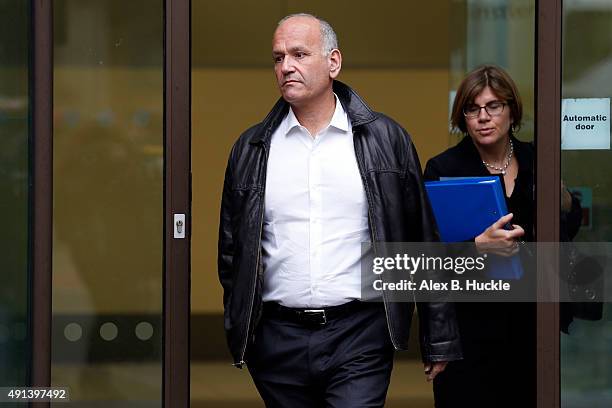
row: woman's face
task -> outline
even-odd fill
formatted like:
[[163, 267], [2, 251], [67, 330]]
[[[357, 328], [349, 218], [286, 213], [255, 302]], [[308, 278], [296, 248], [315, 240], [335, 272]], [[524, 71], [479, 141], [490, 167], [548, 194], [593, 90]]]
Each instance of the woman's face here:
[[[499, 111], [500, 106], [494, 102], [506, 103], [500, 98], [487, 86], [478, 94], [474, 100], [474, 104], [465, 108], [464, 112], [471, 112], [477, 116], [467, 115], [465, 116], [467, 130], [473, 141], [480, 146], [493, 146], [501, 143], [505, 144], [507, 139], [512, 122], [510, 108], [507, 104], [502, 105], [503, 110]], [[477, 108], [487, 106], [487, 109], [482, 108], [476, 112]]]

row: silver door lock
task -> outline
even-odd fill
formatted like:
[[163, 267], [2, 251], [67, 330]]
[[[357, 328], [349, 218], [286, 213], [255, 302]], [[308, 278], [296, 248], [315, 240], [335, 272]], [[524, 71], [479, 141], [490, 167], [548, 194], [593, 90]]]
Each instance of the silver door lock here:
[[174, 214], [174, 238], [177, 239], [184, 239], [185, 237], [185, 214]]

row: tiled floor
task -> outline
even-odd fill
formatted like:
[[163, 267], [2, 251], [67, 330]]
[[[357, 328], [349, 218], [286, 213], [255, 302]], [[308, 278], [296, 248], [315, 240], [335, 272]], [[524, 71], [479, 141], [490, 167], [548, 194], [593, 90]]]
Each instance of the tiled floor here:
[[[264, 407], [251, 380], [247, 370], [239, 370], [226, 363], [212, 363], [208, 364], [193, 364], [191, 374], [191, 408], [260, 408]], [[396, 361], [393, 372], [386, 407], [395, 408], [405, 407], [414, 408], [433, 408], [432, 390], [431, 385], [425, 381], [421, 363], [412, 361]]]
[[[102, 364], [83, 367], [57, 364], [52, 367], [52, 384], [70, 387], [72, 406], [79, 407], [126, 407], [130, 408], [143, 407], [161, 407], [161, 386], [162, 372], [159, 364]], [[240, 370], [233, 367], [228, 363], [210, 362], [212, 363], [193, 363], [191, 370], [191, 408], [260, 408], [264, 407], [246, 369]], [[433, 408], [431, 385], [425, 381], [420, 361], [400, 360], [395, 362], [386, 406], [392, 408], [408, 407], [413, 408]]]

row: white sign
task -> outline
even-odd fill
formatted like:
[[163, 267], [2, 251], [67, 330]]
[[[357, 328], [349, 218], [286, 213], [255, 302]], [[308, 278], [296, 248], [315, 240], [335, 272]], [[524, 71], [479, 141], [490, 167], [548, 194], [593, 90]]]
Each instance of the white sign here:
[[563, 150], [581, 150], [610, 149], [610, 98], [583, 98], [581, 99], [563, 99], [562, 103], [561, 122], [561, 146]]

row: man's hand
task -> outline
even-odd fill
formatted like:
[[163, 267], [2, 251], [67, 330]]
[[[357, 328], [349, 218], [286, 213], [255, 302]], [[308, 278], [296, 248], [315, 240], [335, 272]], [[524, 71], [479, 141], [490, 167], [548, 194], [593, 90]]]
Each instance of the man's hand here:
[[428, 383], [429, 382], [433, 381], [436, 376], [445, 369], [448, 363], [446, 360], [442, 362], [424, 363], [424, 371], [427, 378]]

